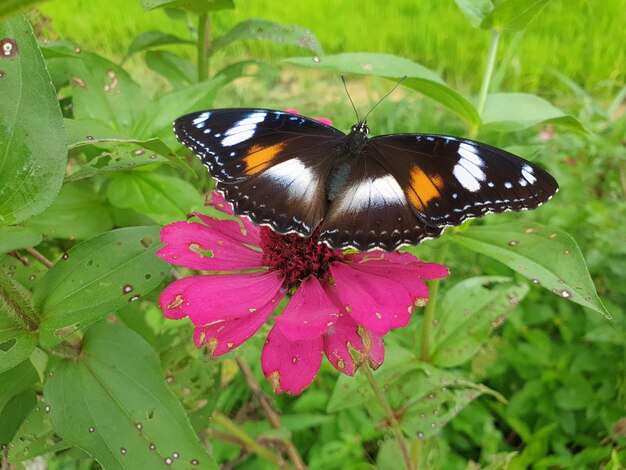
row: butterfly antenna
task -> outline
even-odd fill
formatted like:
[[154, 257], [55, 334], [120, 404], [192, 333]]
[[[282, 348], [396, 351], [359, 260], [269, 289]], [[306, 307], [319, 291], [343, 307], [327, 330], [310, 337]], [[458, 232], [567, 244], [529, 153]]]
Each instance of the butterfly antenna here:
[[361, 122], [366, 122], [366, 121], [368, 117], [377, 106], [396, 90], [397, 87], [406, 79], [408, 78], [405, 74], [387, 94], [383, 97], [370, 109]]
[[356, 116], [358, 122], [360, 122], [359, 116], [356, 108], [348, 90], [345, 78], [342, 74], [341, 78], [347, 95], [352, 106]]

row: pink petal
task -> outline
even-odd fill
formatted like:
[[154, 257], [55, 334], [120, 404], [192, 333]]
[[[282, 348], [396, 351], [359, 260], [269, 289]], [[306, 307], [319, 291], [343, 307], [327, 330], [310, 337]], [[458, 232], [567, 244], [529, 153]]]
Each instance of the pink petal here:
[[[210, 199], [205, 204], [229, 215], [234, 216], [232, 204], [226, 200], [221, 192], [215, 190], [210, 193]], [[248, 217], [244, 216], [237, 216], [239, 222], [242, 226], [241, 230], [244, 236], [248, 236], [250, 240], [244, 241], [258, 247], [259, 233], [259, 227], [252, 223]]]
[[263, 308], [268, 304], [277, 305], [276, 296], [283, 282], [283, 277], [275, 271], [262, 273], [213, 275], [200, 276], [196, 277], [197, 281], [189, 285], [182, 294], [185, 301], [183, 308], [195, 326], [203, 326], [217, 322], [246, 316]]
[[[316, 117], [314, 119], [327, 125], [332, 126], [332, 123], [330, 119], [323, 117]], [[300, 115], [300, 113], [298, 110], [290, 108], [291, 109], [286, 109], [283, 111], [288, 112], [294, 114]]]
[[[367, 361], [373, 369], [377, 369], [382, 363], [384, 359], [384, 348], [383, 337], [372, 332], [354, 322], [348, 315], [344, 315], [324, 334], [324, 348], [326, 356], [333, 366], [339, 371], [351, 376], [353, 376], [359, 366]], [[350, 350], [358, 351], [358, 361], [356, 364]]]
[[390, 263], [408, 265], [417, 272], [420, 278], [428, 280], [445, 277], [449, 275], [449, 271], [447, 267], [436, 263], [419, 261], [414, 255], [407, 253], [377, 251], [374, 252], [360, 253], [349, 255], [346, 258], [352, 262], [360, 264], [366, 263], [369, 265], [380, 263]]
[[428, 299], [428, 291], [426, 285], [422, 279], [430, 279], [434, 277], [441, 277], [449, 275], [446, 267], [435, 263], [427, 263], [419, 261], [411, 254], [389, 253], [384, 253], [363, 253], [349, 256], [346, 259], [351, 266], [364, 272], [382, 276], [395, 281], [401, 283], [414, 299]]
[[160, 233], [161, 239], [166, 245], [157, 251], [157, 255], [169, 263], [199, 270], [218, 271], [229, 271], [262, 268], [262, 252], [252, 249], [240, 241], [241, 235], [239, 223], [232, 221], [213, 219], [207, 217], [211, 222], [212, 226], [202, 224], [194, 222], [176, 222], [162, 228]]
[[218, 356], [226, 353], [238, 347], [248, 339], [263, 325], [274, 309], [279, 300], [277, 297], [274, 302], [270, 302], [264, 307], [255, 312], [239, 318], [217, 322], [207, 326], [199, 326], [194, 329], [194, 342], [199, 349], [206, 343], [208, 349], [212, 356]]
[[413, 307], [413, 300], [409, 293], [402, 284], [392, 279], [355, 269], [345, 264], [336, 262], [331, 264], [330, 270], [338, 290], [340, 300], [346, 310], [356, 322], [364, 326], [373, 332], [384, 335], [391, 329], [405, 326], [409, 321]]
[[317, 278], [313, 276], [308, 276], [297, 289], [281, 315], [275, 317], [276, 325], [290, 341], [309, 339], [319, 337], [339, 318], [339, 307], [329, 297]]
[[278, 328], [274, 327], [269, 333], [262, 351], [261, 362], [264, 375], [272, 386], [275, 393], [283, 393], [298, 394], [312, 382], [318, 372], [322, 359], [323, 341], [321, 337], [315, 338], [310, 340], [290, 341], [282, 334]]
[[421, 278], [427, 280], [447, 277], [450, 273], [448, 267], [432, 262], [427, 262], [417, 261], [411, 264], [412, 268], [418, 271]]
[[162, 292], [159, 298], [159, 304], [165, 317], [171, 319], [176, 320], [181, 319], [187, 316], [184, 308], [185, 304], [185, 299], [183, 296], [183, 291], [190, 285], [197, 281], [199, 276], [192, 276], [186, 278], [180, 279], [167, 286]]
[[323, 117], [317, 117], [316, 120], [329, 126], [332, 126], [332, 122], [330, 119]]

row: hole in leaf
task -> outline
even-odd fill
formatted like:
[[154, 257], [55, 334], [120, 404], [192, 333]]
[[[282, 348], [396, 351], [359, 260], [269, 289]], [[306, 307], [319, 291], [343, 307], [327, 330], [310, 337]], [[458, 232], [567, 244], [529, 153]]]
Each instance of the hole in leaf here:
[[101, 169], [109, 165], [111, 160], [111, 156], [109, 155], [104, 155], [101, 157], [96, 159], [95, 164], [94, 162], [93, 166], [98, 169]]
[[12, 338], [8, 340], [1, 343], [0, 344], [0, 351], [5, 352], [7, 352], [14, 347], [17, 342], [16, 338]]
[[78, 330], [79, 326], [80, 325], [76, 324], [68, 326], [55, 330], [55, 336], [60, 337], [64, 337], [72, 333], [77, 330]]

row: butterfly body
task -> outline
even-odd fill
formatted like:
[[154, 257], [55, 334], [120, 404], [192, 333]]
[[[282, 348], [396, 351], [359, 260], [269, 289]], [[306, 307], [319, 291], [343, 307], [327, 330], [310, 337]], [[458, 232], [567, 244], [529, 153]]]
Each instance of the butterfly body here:
[[175, 120], [174, 129], [179, 140], [199, 156], [217, 182], [217, 187], [234, 206], [235, 213], [248, 216], [255, 223], [268, 226], [280, 233], [294, 233], [309, 236], [319, 227], [320, 239], [334, 249], [353, 248], [364, 251], [378, 248], [389, 250], [439, 236], [445, 228], [491, 212], [532, 209], [546, 201], [559, 189], [556, 181], [544, 170], [506, 151], [481, 143], [456, 137], [428, 134], [396, 134], [370, 137], [366, 123], [358, 122], [347, 135], [335, 128], [306, 117], [276, 110], [231, 108], [192, 113]]

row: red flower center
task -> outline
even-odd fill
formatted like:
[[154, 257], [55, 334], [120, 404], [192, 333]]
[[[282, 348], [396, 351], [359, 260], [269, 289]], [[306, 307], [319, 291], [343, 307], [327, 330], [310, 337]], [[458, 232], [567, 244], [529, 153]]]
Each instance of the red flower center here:
[[261, 227], [260, 233], [261, 245], [263, 252], [263, 263], [268, 266], [270, 270], [280, 270], [285, 276], [284, 286], [288, 289], [297, 286], [311, 274], [321, 280], [327, 280], [329, 274], [329, 264], [334, 261], [342, 261], [344, 257], [343, 252], [331, 249], [318, 240], [319, 230], [315, 231], [311, 237], [306, 238], [296, 234], [281, 235], [266, 227]]

